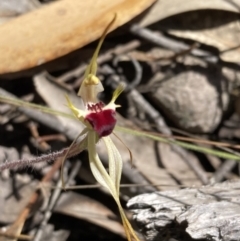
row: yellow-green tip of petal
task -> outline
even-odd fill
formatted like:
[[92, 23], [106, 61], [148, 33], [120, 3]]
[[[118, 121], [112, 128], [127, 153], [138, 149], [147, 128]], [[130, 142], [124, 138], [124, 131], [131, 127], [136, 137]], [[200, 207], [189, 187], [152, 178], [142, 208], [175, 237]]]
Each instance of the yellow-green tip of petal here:
[[83, 115], [82, 111], [76, 108], [71, 101], [67, 95], [65, 95], [65, 99], [66, 98], [69, 109], [71, 109], [72, 113], [78, 118], [81, 118]]
[[125, 88], [125, 84], [121, 83], [122, 84], [119, 84], [117, 88], [116, 88], [114, 92], [110, 103], [114, 103], [119, 96], [124, 90]]

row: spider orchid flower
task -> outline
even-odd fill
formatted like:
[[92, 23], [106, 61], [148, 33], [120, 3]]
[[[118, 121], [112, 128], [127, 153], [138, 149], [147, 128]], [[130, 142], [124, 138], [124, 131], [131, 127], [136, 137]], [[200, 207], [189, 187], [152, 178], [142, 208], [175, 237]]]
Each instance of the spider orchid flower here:
[[[85, 136], [80, 143], [84, 148], [88, 150], [88, 154], [91, 170], [96, 180], [111, 193], [119, 209], [119, 210], [128, 241], [135, 240], [139, 241], [139, 240], [131, 226], [120, 203], [119, 192], [123, 161], [121, 156], [118, 150], [114, 144], [110, 136], [113, 131], [117, 121], [116, 118], [116, 108], [121, 106], [115, 104], [115, 101], [122, 92], [124, 88], [123, 85], [119, 85], [114, 92], [112, 99], [106, 106], [97, 98], [98, 93], [103, 91], [104, 89], [101, 82], [96, 75], [97, 69], [97, 64], [96, 60], [101, 46], [107, 32], [110, 27], [115, 20], [116, 15], [104, 32], [101, 38], [97, 48], [88, 66], [84, 75], [84, 79], [79, 90], [78, 95], [81, 96], [85, 106], [84, 110], [79, 109], [74, 106], [68, 97], [67, 98], [68, 107], [70, 108], [77, 119], [82, 122], [85, 126], [84, 130], [78, 135], [69, 148], [69, 151], [80, 136]], [[101, 139], [105, 143], [109, 160], [108, 172], [103, 165], [96, 150], [96, 144]], [[64, 189], [64, 181], [62, 178], [62, 180]]]

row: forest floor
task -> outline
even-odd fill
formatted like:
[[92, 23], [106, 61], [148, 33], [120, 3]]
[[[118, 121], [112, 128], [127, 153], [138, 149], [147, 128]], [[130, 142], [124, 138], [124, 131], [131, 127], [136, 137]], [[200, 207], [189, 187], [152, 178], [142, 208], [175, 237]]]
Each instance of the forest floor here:
[[[203, 185], [218, 183], [228, 180], [239, 179], [240, 167], [237, 163], [240, 134], [240, 32], [239, 17], [240, 1], [212, 1], [204, 6], [195, 1], [188, 5], [186, 1], [162, 1], [154, 5], [155, 11], [142, 11], [141, 18], [135, 18], [107, 35], [98, 58], [98, 76], [102, 82], [105, 90], [98, 95], [101, 102], [108, 103], [118, 83], [125, 82], [126, 88], [116, 102], [122, 107], [117, 109], [118, 126], [145, 133], [151, 133], [165, 141], [134, 135], [130, 131], [115, 129], [122, 142], [113, 135], [113, 140], [120, 152], [124, 161], [121, 184], [121, 200], [124, 207], [127, 201], [136, 195], [161, 190], [176, 190], [188, 187], [199, 187]], [[40, 241], [112, 240], [117, 241], [125, 240], [125, 236], [117, 208], [110, 194], [96, 182], [89, 167], [87, 152], [84, 151], [66, 161], [64, 171], [68, 186], [80, 185], [78, 189], [65, 191], [61, 190], [60, 170], [61, 159], [43, 161], [36, 164], [30, 162], [19, 167], [5, 168], [0, 173], [0, 240], [16, 240], [20, 231], [22, 239]], [[16, 97], [20, 100], [49, 107], [58, 111], [69, 113], [66, 103], [65, 93], [82, 109], [81, 99], [77, 95], [86, 68], [97, 45], [97, 41], [87, 41], [69, 53], [43, 64], [27, 67], [18, 67], [18, 51], [22, 45], [27, 46], [28, 42], [27, 36], [23, 43], [19, 42], [18, 50], [13, 50], [16, 56], [16, 71], [10, 69], [9, 65], [0, 64], [0, 96]], [[0, 164], [20, 160], [29, 160], [51, 154], [70, 146], [71, 143], [82, 130], [82, 125], [77, 121], [61, 116], [49, 115], [36, 109], [0, 102]], [[46, 9], [57, 1], [42, 1], [30, 0], [20, 1], [8, 0], [9, 6], [4, 5], [5, 0], [0, 0], [0, 49], [4, 29], [19, 18], [38, 10], [44, 5]], [[106, 167], [108, 163], [107, 153], [102, 141], [97, 144], [99, 156]], [[194, 144], [195, 150], [178, 145], [176, 141], [185, 142]], [[209, 153], [204, 148], [233, 154], [226, 156]], [[131, 150], [133, 158], [132, 163], [126, 146]], [[127, 214], [131, 220], [131, 212], [126, 209]], [[9, 40], [9, 50], [13, 46]], [[15, 58], [9, 60], [14, 64]], [[39, 60], [42, 53], [39, 49]], [[36, 35], [36, 43], [40, 37]], [[29, 52], [34, 52], [29, 46]]]

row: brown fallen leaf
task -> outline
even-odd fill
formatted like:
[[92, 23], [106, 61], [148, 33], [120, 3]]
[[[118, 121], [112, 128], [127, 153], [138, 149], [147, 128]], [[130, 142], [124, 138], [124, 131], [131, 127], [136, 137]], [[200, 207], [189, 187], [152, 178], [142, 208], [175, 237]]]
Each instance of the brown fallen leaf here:
[[[66, 107], [66, 102], [65, 95], [67, 94], [73, 103], [79, 108], [83, 108], [83, 105], [79, 98], [79, 97], [72, 93], [65, 90], [61, 87], [52, 82], [47, 78], [47, 74], [44, 72], [34, 76], [34, 83], [36, 87], [36, 90], [38, 93], [45, 101], [50, 107], [56, 110], [71, 114], [71, 112], [67, 106]], [[75, 133], [81, 132], [82, 129], [83, 131], [83, 124], [78, 121], [79, 120], [64, 118], [66, 117], [57, 116], [58, 119], [66, 129], [66, 133], [63, 133], [67, 136], [71, 135], [75, 136]]]
[[[158, 146], [159, 153], [160, 155], [161, 161], [166, 171], [170, 175], [176, 180], [182, 184], [186, 186], [190, 186], [190, 187], [194, 185], [199, 186], [202, 184], [194, 172], [186, 163], [182, 158], [180, 155], [173, 151], [169, 145], [165, 143], [159, 143]], [[188, 153], [188, 158], [192, 161], [193, 161], [195, 165], [199, 168], [201, 168], [201, 167], [197, 158], [192, 154]]]
[[119, 222], [117, 216], [109, 209], [97, 201], [85, 196], [72, 192], [68, 192], [62, 194], [54, 210], [56, 212], [75, 217], [81, 219], [83, 219], [107, 229], [123, 237], [124, 237], [124, 230], [122, 226]]
[[33, 182], [27, 175], [18, 175], [15, 177], [16, 181], [16, 187], [15, 187], [17, 191], [20, 196], [19, 201], [13, 193], [12, 188], [12, 181], [11, 179], [3, 180], [0, 181], [1, 190], [0, 195], [0, 203], [1, 209], [0, 222], [3, 223], [11, 223], [15, 221], [19, 213], [27, 204], [29, 200], [29, 197], [36, 188], [37, 182]]
[[[240, 46], [239, 29], [240, 31], [239, 24], [239, 19], [232, 21], [229, 23], [223, 23], [222, 25], [215, 27], [211, 27], [199, 30], [187, 30], [183, 31], [173, 30], [169, 31], [169, 33], [176, 36], [181, 38], [185, 38], [200, 42], [207, 45], [216, 47], [221, 53], [220, 55], [222, 60], [230, 62], [240, 62]], [[216, 22], [218, 20], [213, 18], [212, 23]], [[203, 19], [199, 19], [199, 21], [203, 21]]]
[[45, 6], [41, 8], [21, 16], [7, 23], [0, 26], [0, 47], [1, 51], [0, 60], [0, 74], [14, 72], [37, 66], [64, 55], [75, 50], [100, 37], [104, 29], [117, 12], [117, 18], [111, 30], [115, 29], [127, 22], [151, 5], [156, 0], [104, 0], [100, 1], [90, 0], [86, 1], [72, 0], [61, 0]]
[[239, 12], [239, 0], [213, 0], [209, 1], [189, 0], [170, 0], [172, 1], [166, 0], [158, 0], [150, 10], [141, 20], [138, 24], [143, 27], [154, 23], [168, 17], [185, 12], [197, 10], [210, 9], [229, 11], [237, 13]]

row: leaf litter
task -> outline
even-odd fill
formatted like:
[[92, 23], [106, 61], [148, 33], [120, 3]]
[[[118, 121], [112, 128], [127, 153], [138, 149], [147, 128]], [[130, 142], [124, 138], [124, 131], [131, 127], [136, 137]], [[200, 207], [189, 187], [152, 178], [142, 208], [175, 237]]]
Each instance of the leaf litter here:
[[[237, 76], [238, 60], [232, 56], [226, 59], [216, 53], [215, 49], [222, 51], [217, 35], [209, 41], [205, 38], [198, 38], [204, 34], [204, 30], [198, 30], [199, 34], [194, 38], [185, 34], [184, 30], [173, 31], [169, 27], [168, 32], [173, 40], [186, 43], [189, 47], [189, 52], [182, 52], [176, 56], [176, 50], [169, 45], [164, 47], [145, 40], [137, 33], [133, 36], [127, 27], [123, 30], [117, 29], [107, 40], [101, 53], [99, 59], [108, 51], [114, 52], [115, 48], [126, 45], [131, 41], [135, 41], [138, 35], [141, 44], [126, 52], [121, 53], [122, 57], [114, 70], [108, 73], [104, 72], [103, 65], [108, 65], [111, 69], [114, 65], [114, 55], [108, 54], [106, 60], [99, 65], [99, 75], [107, 91], [99, 96], [106, 104], [111, 97], [116, 81], [125, 81], [128, 85], [133, 79], [134, 71], [132, 59], [124, 58], [125, 53], [131, 55], [131, 51], [139, 51], [143, 55], [138, 60], [143, 71], [140, 84], [134, 87], [135, 95], [130, 94], [132, 90], [123, 94], [118, 100], [122, 107], [117, 115], [118, 123], [122, 126], [131, 128], [157, 132], [156, 124], [164, 120], [168, 132], [171, 126], [179, 128], [186, 132], [183, 136], [191, 135], [212, 140], [234, 143], [238, 142], [239, 136], [232, 137], [239, 129], [237, 124], [239, 117], [231, 102], [224, 107], [219, 104], [223, 114], [213, 130], [204, 133], [200, 131], [194, 133], [189, 129], [181, 126], [180, 120], [172, 117], [177, 110], [166, 109], [166, 104], [156, 94], [158, 90], [163, 91], [164, 82], [168, 83], [172, 77], [176, 79], [180, 72], [188, 75], [188, 69], [200, 64], [204, 74], [212, 70], [204, 59], [191, 55], [191, 44], [195, 42], [213, 47], [213, 49], [200, 46], [200, 50], [206, 50], [220, 59], [219, 82], [228, 87], [214, 86], [206, 78], [205, 82], [215, 89], [218, 96], [222, 95], [223, 87], [228, 98], [235, 98], [239, 81], [232, 76]], [[158, 190], [170, 190], [179, 189], [184, 186], [201, 185], [205, 179], [209, 184], [215, 180], [239, 179], [238, 173], [234, 168], [223, 171], [216, 177], [217, 171], [227, 162], [217, 156], [214, 160], [207, 155], [191, 152], [183, 156], [170, 145], [124, 133], [118, 132], [119, 137], [131, 150], [133, 154], [133, 169], [131, 166], [129, 154], [123, 144], [114, 137], [114, 141], [123, 158], [123, 171], [122, 184], [133, 184], [128, 187], [122, 187], [120, 195], [123, 205], [129, 198], [138, 194]], [[85, 189], [74, 190], [70, 192], [60, 192], [59, 198], [51, 212], [52, 217], [48, 221], [39, 240], [55, 240], [61, 236], [61, 240], [79, 240], [79, 233], [82, 241], [90, 238], [96, 240], [124, 240], [123, 229], [119, 220], [117, 209], [106, 190], [95, 185], [95, 180], [90, 171], [85, 152], [68, 161], [66, 167], [69, 173], [74, 167], [73, 163], [78, 162], [82, 164], [70, 185], [82, 185]], [[66, 92], [74, 104], [81, 103], [75, 100], [79, 86], [74, 86], [82, 78], [81, 74], [77, 77], [71, 74], [86, 66], [87, 59], [82, 59], [78, 67], [71, 63], [59, 71], [59, 67], [51, 67], [47, 64], [43, 65], [42, 70], [47, 70], [51, 69], [50, 74], [39, 73], [39, 67], [29, 71], [28, 75], [20, 73], [1, 77], [1, 87], [22, 98], [30, 93], [34, 95], [33, 101], [40, 104], [45, 104], [59, 111], [67, 112], [64, 96]], [[47, 209], [42, 206], [42, 202], [36, 202], [37, 208], [33, 209], [20, 226], [25, 223], [22, 231], [18, 232], [15, 226], [21, 212], [29, 201], [31, 195], [37, 187], [40, 191], [40, 196], [35, 200], [48, 200], [48, 194], [43, 190], [47, 187], [36, 186], [37, 182], [49, 172], [51, 161], [39, 168], [28, 167], [1, 172], [1, 179], [4, 190], [11, 192], [15, 190], [21, 195], [19, 200], [16, 195], [11, 198], [12, 202], [7, 203], [6, 193], [1, 190], [0, 195], [3, 201], [1, 205], [2, 210], [7, 204], [16, 209], [12, 214], [11, 218], [3, 215], [0, 221], [3, 228], [9, 225], [16, 231], [13, 236], [26, 239], [33, 237], [38, 233], [44, 219], [43, 215]], [[36, 156], [44, 154], [30, 143], [31, 135], [27, 126], [28, 122], [33, 121], [31, 113], [22, 111], [22, 107], [13, 109], [5, 104], [1, 105], [2, 109], [1, 113], [5, 117], [9, 116], [1, 125], [2, 135], [0, 145], [4, 148], [2, 161], [21, 159], [23, 146], [28, 145], [29, 153]], [[181, 13], [181, 18], [186, 19], [190, 18], [188, 11], [195, 11], [199, 17], [195, 20], [201, 22], [205, 14], [209, 17], [209, 12], [199, 11], [199, 9], [219, 9], [212, 12], [211, 19], [215, 22], [218, 15], [213, 15], [220, 9], [237, 12], [235, 7], [221, 0], [217, 7], [213, 0], [210, 5], [199, 6], [195, 0], [191, 7], [183, 3], [179, 9], [173, 11], [163, 0], [161, 6], [160, 1], [151, 9], [165, 12], [165, 15], [148, 12], [143, 14], [145, 19], [151, 19], [145, 23], [135, 19], [139, 25], [146, 27], [151, 23], [156, 22], [154, 28], [148, 27], [152, 32], [161, 32], [161, 28], [156, 30], [156, 26], [162, 23], [167, 16], [168, 20], [175, 19], [173, 15]], [[69, 141], [73, 140], [83, 127], [76, 121], [57, 116], [38, 123], [37, 131], [40, 137], [60, 133], [65, 134]], [[142, 96], [160, 115], [153, 117], [143, 106], [137, 97]], [[97, 145], [97, 151], [106, 167], [108, 162], [107, 154], [103, 147], [104, 143], [100, 141]], [[51, 139], [48, 143], [53, 151], [67, 147], [67, 143], [63, 143], [57, 139]], [[56, 186], [59, 172], [57, 168], [46, 186]], [[228, 25], [219, 24], [223, 32], [228, 31], [231, 37], [231, 25], [235, 23], [232, 19]], [[27, 192], [19, 186], [24, 176], [33, 181], [29, 184], [23, 185]], [[155, 47], [159, 52], [160, 58], [148, 58]], [[32, 88], [22, 89], [22, 85], [18, 83], [24, 78]], [[99, 37], [102, 31], [98, 28], [99, 33], [85, 41], [84, 45]], [[229, 72], [223, 76], [221, 70], [229, 68], [233, 74], [229, 77]], [[161, 71], [161, 77], [154, 82], [149, 81]], [[186, 158], [195, 163], [195, 170], [186, 162]], [[18, 155], [8, 155], [9, 148], [13, 148]], [[14, 122], [17, 116], [26, 116], [19, 123]], [[136, 11], [129, 11], [129, 19], [136, 15]], [[168, 51], [167, 61], [160, 59], [165, 55], [166, 47]], [[202, 179], [196, 174], [196, 169], [205, 175]], [[93, 52], [94, 46], [90, 44], [85, 47]], [[64, 220], [78, 224], [78, 228], [73, 224], [69, 226]], [[57, 54], [52, 57], [57, 64], [59, 60]], [[34, 122], [46, 117], [42, 113]], [[10, 184], [17, 178], [18, 184], [15, 186]], [[205, 111], [202, 111], [202, 119], [207, 118]], [[65, 73], [69, 73], [68, 78], [61, 78]], [[199, 91], [205, 93], [203, 87], [199, 86]], [[206, 31], [216, 30], [207, 26]], [[10, 110], [16, 114], [9, 117]], [[12, 57], [7, 57], [9, 61], [14, 62]], [[20, 71], [23, 67], [13, 67]], [[191, 114], [186, 121], [191, 122]], [[82, 46], [79, 41], [77, 49]], [[76, 55], [85, 50], [80, 49]], [[93, 185], [86, 189], [88, 183]], [[68, 60], [67, 56], [60, 61]], [[232, 64], [227, 66], [226, 60]], [[20, 233], [28, 235], [20, 237]], [[178, 23], [173, 22], [177, 29]], [[187, 91], [181, 98], [188, 95]], [[114, 12], [107, 12], [112, 16]], [[36, 35], [32, 35], [37, 42]], [[187, 25], [186, 30], [192, 27]], [[35, 66], [30, 64], [27, 68]], [[123, 35], [125, 39], [119, 38]]]

